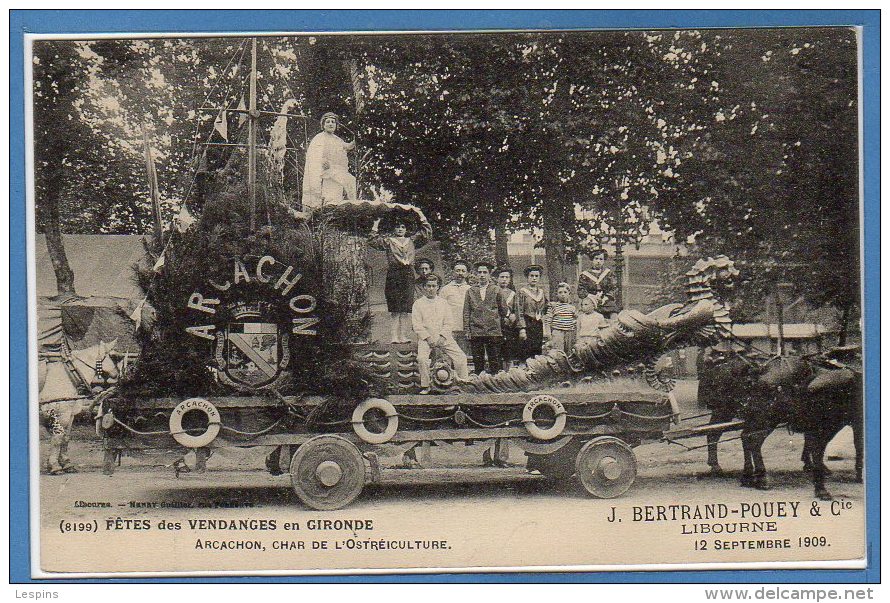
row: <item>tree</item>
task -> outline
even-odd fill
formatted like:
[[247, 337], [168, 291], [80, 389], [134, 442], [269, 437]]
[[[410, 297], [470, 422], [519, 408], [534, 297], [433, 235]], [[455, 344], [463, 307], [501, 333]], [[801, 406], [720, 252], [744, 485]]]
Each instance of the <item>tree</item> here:
[[[274, 108], [291, 99], [307, 117], [304, 129], [289, 126], [290, 143], [297, 147], [317, 130], [316, 117], [328, 109], [342, 114], [344, 131], [359, 140], [355, 171], [365, 192], [421, 206], [448, 247], [451, 233], [471, 231], [486, 241], [495, 232], [495, 254], [502, 262], [507, 236], [518, 230], [543, 229], [550, 282], [567, 279], [575, 256], [589, 244], [633, 242], [653, 217], [677, 233], [678, 241], [694, 236], [702, 254], [726, 253], [737, 259], [747, 278], [741, 289], [749, 315], [777, 280], [790, 281], [814, 303], [830, 303], [850, 314], [858, 300], [858, 228], [856, 166], [856, 39], [850, 30], [799, 30], [579, 32], [357, 37], [327, 36], [262, 39], [260, 46], [260, 105]], [[62, 224], [87, 231], [143, 232], [150, 214], [139, 162], [138, 127], [150, 123], [168, 218], [192, 188], [193, 173], [203, 170], [219, 190], [238, 178], [245, 157], [241, 148], [201, 146], [212, 133], [213, 112], [200, 112], [201, 105], [235, 108], [245, 78], [244, 39], [98, 41], [73, 45], [66, 76], [81, 80], [66, 127], [78, 128], [66, 178], [44, 181], [62, 184], [56, 205]], [[299, 195], [300, 157], [295, 157], [281, 187], [270, 181], [263, 194], [273, 202], [292, 203]], [[241, 140], [239, 114], [228, 116], [231, 142]], [[90, 190], [89, 205], [78, 191]]]
[[[761, 312], [764, 299], [780, 281], [793, 283], [795, 291], [817, 305], [829, 303], [841, 310], [858, 305], [858, 203], [856, 113], [856, 43], [854, 31], [837, 29], [763, 30], [700, 33], [700, 40], [684, 47], [672, 40], [676, 55], [697, 55], [698, 42], [707, 48], [707, 59], [697, 66], [699, 77], [711, 84], [693, 113], [685, 111], [689, 104], [673, 103], [664, 110], [665, 122], [679, 126], [670, 135], [678, 151], [672, 187], [661, 192], [651, 205], [681, 239], [694, 235], [702, 253], [725, 253], [737, 259], [745, 276], [740, 293], [742, 316], [753, 317]], [[675, 83], [679, 87], [691, 78], [687, 74]]]
[[49, 254], [56, 278], [58, 295], [75, 295], [74, 275], [69, 265], [62, 240], [61, 221], [63, 198], [63, 186], [79, 151], [79, 141], [89, 142], [77, 112], [76, 103], [86, 75], [80, 68], [76, 47], [69, 43], [53, 41], [41, 41], [34, 44], [34, 135], [36, 220], [38, 227], [45, 235]]

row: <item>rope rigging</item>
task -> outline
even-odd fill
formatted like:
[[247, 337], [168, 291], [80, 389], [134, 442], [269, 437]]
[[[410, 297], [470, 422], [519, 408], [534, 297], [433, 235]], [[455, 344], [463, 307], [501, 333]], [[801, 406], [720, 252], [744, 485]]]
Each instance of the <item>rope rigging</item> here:
[[[241, 78], [237, 77], [242, 68], [251, 38], [245, 38], [232, 53], [223, 69], [199, 105], [196, 112], [196, 122], [193, 138], [192, 152], [189, 162], [191, 168], [187, 186], [180, 209], [186, 205], [194, 190], [201, 167], [200, 157], [206, 154], [206, 148], [210, 143], [216, 129], [212, 121], [206, 137], [200, 136], [202, 121], [198, 113], [225, 81], [219, 113], [224, 114], [232, 110], [230, 104], [237, 101], [237, 92], [244, 89], [251, 75], [250, 70]], [[296, 103], [298, 98], [288, 80], [285, 72], [267, 43], [261, 39], [261, 44], [266, 50], [273, 63], [275, 73], [284, 83], [291, 97]], [[176, 229], [169, 227], [165, 230], [169, 233], [158, 256], [157, 265], [165, 257], [171, 246]], [[296, 162], [285, 155], [285, 165], [290, 165], [296, 170], [298, 183], [301, 179], [301, 168]], [[266, 222], [270, 228], [272, 224], [269, 201], [264, 195]], [[302, 113], [298, 115], [288, 115], [288, 117], [303, 118], [304, 137], [308, 140], [305, 117]], [[292, 149], [300, 148], [286, 131], [285, 151], [289, 142], [293, 145]], [[156, 265], [156, 269], [150, 280], [149, 287], [153, 283], [159, 266]], [[268, 147], [271, 140], [266, 138], [265, 142]], [[267, 168], [269, 160], [267, 155]], [[234, 70], [229, 69], [234, 65]]]

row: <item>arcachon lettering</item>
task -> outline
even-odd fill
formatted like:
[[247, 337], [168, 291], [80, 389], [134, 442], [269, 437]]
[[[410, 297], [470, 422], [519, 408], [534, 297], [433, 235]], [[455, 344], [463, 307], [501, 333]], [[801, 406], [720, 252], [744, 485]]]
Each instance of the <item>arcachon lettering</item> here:
[[[231, 280], [220, 283], [208, 279], [209, 286], [218, 291], [228, 291], [235, 285], [242, 283], [250, 284], [254, 281], [268, 285], [283, 297], [287, 297], [303, 277], [302, 273], [296, 272], [293, 266], [283, 264], [270, 255], [264, 255], [258, 259], [253, 270], [242, 260], [235, 260]], [[313, 295], [302, 293], [293, 296], [288, 301], [288, 306], [293, 313], [301, 316], [295, 319], [291, 328], [292, 333], [298, 335], [316, 335], [315, 325], [321, 320], [313, 316], [305, 316], [317, 309], [317, 300]], [[206, 297], [199, 291], [194, 291], [190, 296], [187, 303], [188, 308], [205, 314], [216, 315], [221, 299], [213, 297]], [[216, 339], [216, 325], [210, 324], [187, 326], [186, 331], [193, 336], [211, 341]]]
[[223, 541], [211, 540], [197, 540], [194, 548], [198, 550], [208, 549], [215, 550], [264, 550], [262, 542], [257, 540], [250, 541], [234, 540]]

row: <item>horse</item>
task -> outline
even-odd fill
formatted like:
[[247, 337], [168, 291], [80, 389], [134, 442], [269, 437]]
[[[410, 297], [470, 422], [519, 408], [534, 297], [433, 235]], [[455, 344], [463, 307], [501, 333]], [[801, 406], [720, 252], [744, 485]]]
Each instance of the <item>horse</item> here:
[[[744, 455], [744, 468], [741, 480], [743, 486], [765, 489], [770, 488], [761, 451], [763, 442], [775, 428], [784, 423], [794, 430], [804, 433], [805, 439], [803, 458], [809, 461], [816, 497], [828, 501], [832, 498], [825, 486], [826, 468], [824, 464], [825, 447], [844, 426], [853, 425], [856, 445], [856, 461], [857, 481], [862, 479], [862, 382], [860, 374], [827, 355], [820, 358], [793, 356], [772, 357], [765, 360], [734, 351], [721, 353], [713, 359], [705, 359], [701, 366], [699, 390], [700, 399], [712, 410], [710, 423], [715, 424], [738, 418], [744, 421], [741, 437]], [[717, 477], [723, 474], [717, 459], [717, 446], [721, 433], [707, 435], [709, 474]]]
[[59, 350], [41, 354], [38, 373], [39, 391], [39, 421], [48, 431], [50, 435], [48, 458], [44, 469], [52, 475], [77, 472], [68, 456], [67, 450], [75, 417], [85, 410], [92, 411], [106, 392], [116, 384], [120, 376], [118, 368], [112, 357], [117, 339], [108, 344], [103, 342], [82, 350], [69, 350], [64, 342]]

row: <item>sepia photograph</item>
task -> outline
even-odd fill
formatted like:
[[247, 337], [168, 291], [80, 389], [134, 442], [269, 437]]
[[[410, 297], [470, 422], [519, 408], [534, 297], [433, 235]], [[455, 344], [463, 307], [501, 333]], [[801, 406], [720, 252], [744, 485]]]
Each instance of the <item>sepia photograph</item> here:
[[24, 50], [29, 195], [28, 226], [32, 578], [532, 571], [866, 568], [869, 441], [878, 440], [864, 402], [863, 222], [860, 27], [790, 27], [326, 33], [26, 36]]

